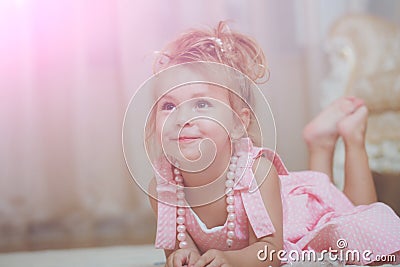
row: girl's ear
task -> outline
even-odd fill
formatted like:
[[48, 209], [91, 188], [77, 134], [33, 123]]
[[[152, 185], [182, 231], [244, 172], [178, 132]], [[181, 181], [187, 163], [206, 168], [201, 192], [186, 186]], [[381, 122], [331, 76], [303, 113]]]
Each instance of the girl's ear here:
[[239, 139], [245, 136], [247, 136], [247, 130], [250, 123], [250, 110], [247, 108], [242, 108], [239, 113], [236, 114], [235, 119], [235, 124], [232, 131], [231, 136], [232, 139]]

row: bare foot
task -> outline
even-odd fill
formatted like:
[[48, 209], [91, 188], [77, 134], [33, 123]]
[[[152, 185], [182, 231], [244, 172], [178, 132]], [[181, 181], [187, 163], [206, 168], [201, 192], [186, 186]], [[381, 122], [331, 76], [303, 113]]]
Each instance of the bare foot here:
[[338, 133], [343, 139], [346, 145], [356, 144], [357, 145], [364, 145], [365, 139], [365, 134], [367, 126], [368, 110], [365, 106], [361, 106], [353, 113], [347, 116], [337, 123]]
[[311, 122], [307, 124], [303, 132], [303, 137], [311, 150], [318, 149], [326, 149], [333, 150], [339, 135], [337, 127], [338, 122], [342, 121], [346, 117], [351, 114], [364, 104], [363, 100], [355, 97], [341, 97], [333, 102], [327, 107], [315, 118]]

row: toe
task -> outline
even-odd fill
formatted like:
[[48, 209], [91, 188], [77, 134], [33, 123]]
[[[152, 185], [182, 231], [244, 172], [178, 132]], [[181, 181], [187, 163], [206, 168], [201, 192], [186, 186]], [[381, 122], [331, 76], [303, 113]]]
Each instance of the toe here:
[[344, 97], [338, 100], [340, 103], [340, 108], [342, 112], [343, 112], [345, 116], [353, 113], [357, 110], [362, 106], [364, 105], [364, 101], [362, 99], [351, 96], [346, 96], [348, 97]]
[[339, 134], [345, 141], [350, 140], [363, 142], [365, 134], [368, 115], [368, 109], [364, 106], [362, 106], [357, 109], [351, 114], [345, 117], [343, 120], [339, 121], [337, 125]]

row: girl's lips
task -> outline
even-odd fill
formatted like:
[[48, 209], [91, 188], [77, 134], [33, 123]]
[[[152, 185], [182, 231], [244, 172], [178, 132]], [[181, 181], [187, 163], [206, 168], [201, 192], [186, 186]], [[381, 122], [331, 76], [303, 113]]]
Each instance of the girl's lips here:
[[191, 137], [181, 136], [183, 137], [179, 137], [177, 140], [180, 142], [190, 142], [195, 141], [201, 139], [198, 137]]

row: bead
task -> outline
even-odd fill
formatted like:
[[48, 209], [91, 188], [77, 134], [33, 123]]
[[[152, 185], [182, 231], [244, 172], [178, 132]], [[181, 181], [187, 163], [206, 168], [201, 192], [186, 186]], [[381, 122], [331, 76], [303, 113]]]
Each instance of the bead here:
[[186, 231], [186, 228], [184, 224], [179, 224], [177, 227], [177, 231], [180, 233], [182, 233]]
[[236, 156], [232, 156], [231, 159], [231, 163], [236, 163], [238, 159], [238, 157]]
[[226, 198], [226, 202], [229, 206], [230, 205], [234, 204], [234, 196], [227, 196]]
[[185, 201], [181, 199], [180, 198], [177, 202], [177, 205], [181, 207], [184, 206], [185, 206]]
[[188, 244], [187, 241], [181, 241], [179, 244], [179, 248], [184, 249], [182, 248], [186, 248]]
[[229, 166], [229, 170], [231, 171], [235, 171], [237, 166], [235, 165], [237, 164], [231, 163]]
[[231, 230], [227, 232], [227, 236], [229, 239], [233, 239], [235, 235], [235, 232]]
[[228, 246], [229, 247], [231, 247], [233, 243], [233, 240], [232, 239], [228, 239], [227, 238], [226, 243]]
[[234, 205], [227, 205], [227, 208], [226, 209], [228, 213], [231, 213], [235, 211], [235, 209]]
[[185, 193], [182, 191], [178, 191], [177, 194], [177, 198], [181, 200], [185, 198]]
[[178, 216], [176, 220], [177, 224], [184, 224], [185, 222], [185, 217], [181, 216]]
[[234, 194], [233, 188], [228, 188], [225, 190], [225, 194], [228, 196], [230, 196]]
[[230, 180], [234, 180], [235, 177], [234, 172], [230, 171], [228, 171], [227, 174], [227, 178]]
[[234, 213], [228, 213], [228, 215], [227, 220], [230, 221], [235, 221], [236, 217], [236, 214]]
[[230, 230], [234, 230], [235, 227], [235, 223], [231, 221], [229, 223], [228, 221], [227, 228]]
[[185, 241], [186, 239], [186, 234], [182, 232], [179, 232], [177, 236], [177, 239], [180, 241]]
[[226, 180], [225, 184], [227, 188], [232, 188], [234, 185], [234, 181], [232, 180], [228, 180], [230, 179]]
[[185, 215], [185, 209], [183, 208], [178, 208], [177, 210], [177, 214], [181, 216]]
[[174, 171], [173, 171], [175, 175], [179, 175], [180, 173], [179, 169], [175, 168], [174, 167]]
[[176, 180], [174, 181], [181, 183], [179, 182], [183, 182], [183, 180], [182, 176], [175, 176], [174, 180]]

